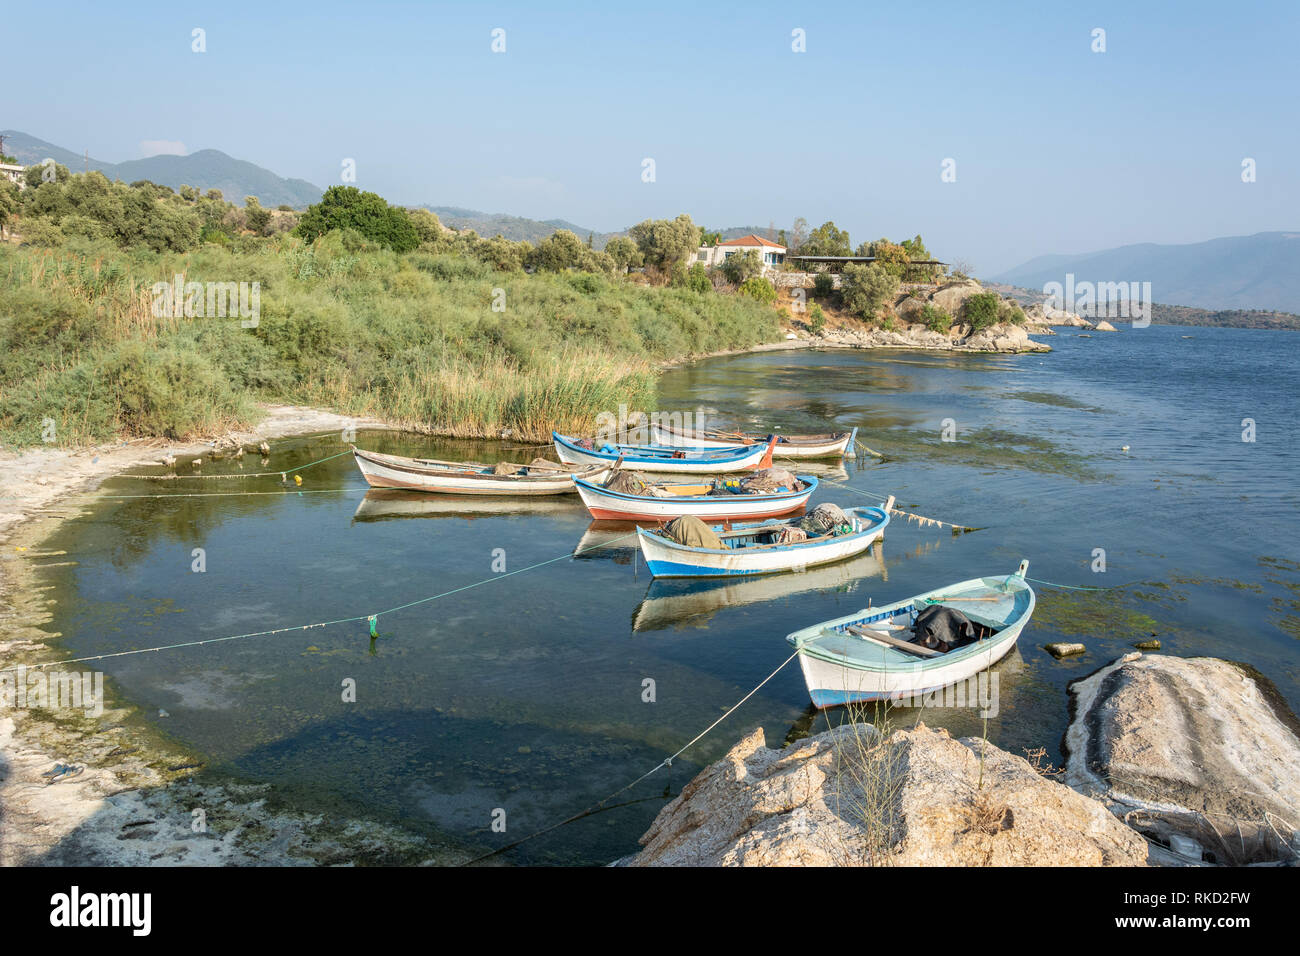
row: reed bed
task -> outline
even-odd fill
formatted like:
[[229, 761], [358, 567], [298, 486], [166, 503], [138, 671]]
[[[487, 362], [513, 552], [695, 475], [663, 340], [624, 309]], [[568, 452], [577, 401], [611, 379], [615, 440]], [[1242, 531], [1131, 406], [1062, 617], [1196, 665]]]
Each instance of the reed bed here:
[[[53, 421], [56, 443], [73, 445], [119, 437], [193, 438], [253, 423], [258, 401], [310, 404], [386, 419], [426, 433], [545, 442], [552, 430], [590, 435], [599, 412], [615, 412], [619, 406], [654, 411], [656, 366], [663, 361], [773, 340], [779, 331], [776, 311], [744, 297], [644, 285], [586, 273], [535, 275], [495, 271], [477, 260], [349, 246], [333, 233], [310, 245], [289, 237], [240, 243], [236, 248], [206, 246], [185, 254], [127, 250], [92, 242], [71, 242], [55, 252], [0, 244], [0, 444], [39, 444]], [[155, 283], [258, 283], [261, 304], [255, 328], [241, 328], [239, 316], [179, 316], [153, 308]]]

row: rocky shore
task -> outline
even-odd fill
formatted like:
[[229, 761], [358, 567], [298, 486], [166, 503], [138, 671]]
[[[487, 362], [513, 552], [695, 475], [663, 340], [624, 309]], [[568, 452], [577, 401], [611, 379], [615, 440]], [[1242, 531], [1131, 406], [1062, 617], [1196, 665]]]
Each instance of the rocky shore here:
[[1097, 866], [1289, 864], [1300, 862], [1300, 749], [1295, 719], [1264, 683], [1236, 665], [1210, 658], [1188, 659], [1133, 653], [1071, 686], [1074, 715], [1067, 736], [1069, 759], [1065, 773], [1008, 753], [980, 738], [956, 739], [922, 724], [882, 734], [870, 725], [847, 724], [779, 749], [767, 748], [761, 728], [745, 737], [727, 755], [701, 772], [661, 811], [641, 841], [643, 850], [618, 865], [641, 866], [682, 865], [1038, 865]]

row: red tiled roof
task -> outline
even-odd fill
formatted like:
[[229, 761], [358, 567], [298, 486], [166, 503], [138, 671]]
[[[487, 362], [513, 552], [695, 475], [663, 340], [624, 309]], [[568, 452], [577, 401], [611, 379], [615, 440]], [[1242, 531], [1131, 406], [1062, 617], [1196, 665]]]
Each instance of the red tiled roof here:
[[748, 235], [718, 243], [719, 246], [762, 246], [776, 248], [785, 248], [779, 244], [753, 234]]

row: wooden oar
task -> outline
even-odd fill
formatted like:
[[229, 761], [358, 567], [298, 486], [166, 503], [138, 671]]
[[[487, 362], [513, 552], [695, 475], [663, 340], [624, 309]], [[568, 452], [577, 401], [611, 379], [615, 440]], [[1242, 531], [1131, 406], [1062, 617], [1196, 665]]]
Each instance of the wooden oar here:
[[852, 633], [884, 645], [910, 652], [922, 657], [929, 657], [938, 656], [941, 652], [902, 640], [884, 632], [876, 631], [857, 625], [849, 625], [846, 629]]

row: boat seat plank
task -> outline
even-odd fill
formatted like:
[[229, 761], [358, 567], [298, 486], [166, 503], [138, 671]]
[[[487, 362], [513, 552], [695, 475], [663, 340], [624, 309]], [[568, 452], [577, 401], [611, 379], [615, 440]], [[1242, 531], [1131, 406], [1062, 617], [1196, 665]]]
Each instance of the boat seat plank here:
[[871, 629], [858, 625], [848, 625], [846, 629], [852, 633], [922, 657], [932, 657], [939, 656], [942, 652], [903, 640], [885, 632]]

